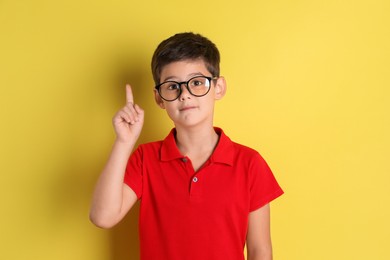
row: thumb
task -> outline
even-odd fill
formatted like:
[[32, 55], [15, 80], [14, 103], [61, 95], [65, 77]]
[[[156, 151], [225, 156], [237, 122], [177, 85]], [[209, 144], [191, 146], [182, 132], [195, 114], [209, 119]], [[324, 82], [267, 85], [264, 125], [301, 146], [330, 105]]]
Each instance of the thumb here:
[[136, 104], [134, 107], [138, 115], [138, 116], [143, 117], [144, 115], [144, 111], [140, 106]]

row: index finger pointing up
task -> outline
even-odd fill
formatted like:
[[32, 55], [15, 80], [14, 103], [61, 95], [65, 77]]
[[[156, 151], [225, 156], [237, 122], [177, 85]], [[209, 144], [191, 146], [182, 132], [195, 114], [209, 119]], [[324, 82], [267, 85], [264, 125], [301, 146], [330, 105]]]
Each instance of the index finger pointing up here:
[[132, 90], [130, 84], [126, 84], [126, 102], [128, 103], [132, 103], [132, 104], [134, 103], [133, 99], [133, 95]]

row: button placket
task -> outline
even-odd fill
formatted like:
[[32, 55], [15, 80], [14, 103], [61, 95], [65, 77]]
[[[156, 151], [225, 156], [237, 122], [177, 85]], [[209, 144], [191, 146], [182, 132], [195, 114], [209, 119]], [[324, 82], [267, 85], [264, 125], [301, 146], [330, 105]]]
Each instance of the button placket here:
[[197, 172], [199, 173], [194, 174], [190, 180], [190, 196], [193, 198], [200, 198], [202, 194], [203, 182], [202, 173]]
[[201, 183], [199, 175], [199, 172], [197, 173], [196, 174], [191, 163], [190, 159], [187, 157], [183, 157], [179, 159], [182, 161], [182, 165], [184, 168], [187, 175], [188, 173], [189, 181], [189, 192], [191, 197], [200, 197], [201, 191]]
[[180, 158], [181, 163], [180, 164], [183, 168], [185, 172], [186, 175], [187, 173], [187, 176], [191, 176], [193, 173], [192, 174], [192, 169], [191, 164], [189, 158], [185, 157], [181, 157], [183, 158]]

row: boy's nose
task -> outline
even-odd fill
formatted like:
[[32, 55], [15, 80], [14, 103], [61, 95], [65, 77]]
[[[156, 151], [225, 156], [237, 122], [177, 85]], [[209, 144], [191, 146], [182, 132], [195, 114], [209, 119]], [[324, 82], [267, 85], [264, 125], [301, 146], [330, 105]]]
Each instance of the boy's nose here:
[[186, 85], [184, 84], [182, 84], [181, 87], [181, 93], [179, 97], [179, 100], [183, 100], [187, 99], [191, 97], [191, 95]]

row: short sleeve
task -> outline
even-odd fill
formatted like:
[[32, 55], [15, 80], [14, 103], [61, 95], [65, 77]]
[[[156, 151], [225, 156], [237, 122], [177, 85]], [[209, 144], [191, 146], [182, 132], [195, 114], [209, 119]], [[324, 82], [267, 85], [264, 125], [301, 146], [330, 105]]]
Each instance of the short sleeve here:
[[127, 165], [124, 178], [124, 183], [130, 187], [136, 194], [139, 200], [142, 196], [142, 186], [142, 177], [143, 161], [142, 150], [139, 146], [132, 154], [129, 159]]
[[257, 154], [252, 158], [250, 165], [250, 170], [249, 174], [250, 178], [250, 212], [260, 208], [280, 196], [284, 193], [267, 163], [259, 153], [255, 153]]

